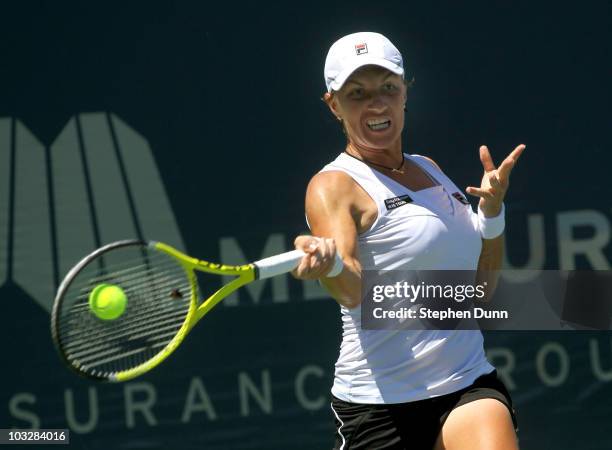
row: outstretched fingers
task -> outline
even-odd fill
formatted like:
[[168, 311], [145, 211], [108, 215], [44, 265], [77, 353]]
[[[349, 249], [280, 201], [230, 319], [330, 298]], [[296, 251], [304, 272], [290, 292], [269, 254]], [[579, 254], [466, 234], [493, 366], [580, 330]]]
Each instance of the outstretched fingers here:
[[489, 189], [478, 188], [470, 186], [466, 187], [466, 192], [471, 195], [482, 198], [493, 198], [493, 194], [491, 193]]
[[520, 144], [506, 157], [500, 166], [498, 172], [500, 179], [505, 180], [509, 178], [510, 173], [515, 165], [517, 161], [526, 147], [524, 144]]
[[485, 172], [489, 172], [493, 170], [495, 170], [495, 166], [487, 146], [483, 145], [479, 147], [479, 154], [481, 162], [485, 171]]

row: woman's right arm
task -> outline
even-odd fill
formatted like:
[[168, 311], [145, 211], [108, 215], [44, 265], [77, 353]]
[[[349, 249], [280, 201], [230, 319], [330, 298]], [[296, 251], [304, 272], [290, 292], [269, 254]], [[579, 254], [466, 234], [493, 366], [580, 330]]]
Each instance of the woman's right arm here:
[[[295, 241], [295, 246], [307, 253], [293, 273], [299, 279], [320, 279], [321, 283], [338, 303], [348, 308], [356, 308], [361, 302], [361, 267], [358, 251], [358, 234], [357, 225], [360, 213], [356, 207], [356, 186], [352, 178], [343, 172], [329, 171], [316, 174], [308, 185], [306, 196], [306, 214], [313, 236], [298, 236]], [[332, 278], [324, 277], [332, 269], [336, 252], [340, 254], [344, 263], [344, 268], [340, 274]]]

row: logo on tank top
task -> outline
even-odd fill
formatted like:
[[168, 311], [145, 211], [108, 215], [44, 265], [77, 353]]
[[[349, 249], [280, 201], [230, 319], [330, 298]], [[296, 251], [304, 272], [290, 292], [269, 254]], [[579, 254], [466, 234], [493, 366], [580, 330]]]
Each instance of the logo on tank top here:
[[355, 44], [355, 50], [357, 55], [368, 53], [367, 44], [365, 43]]
[[470, 204], [466, 197], [464, 196], [459, 192], [455, 192], [451, 194], [454, 198], [464, 205], [468, 205]]
[[402, 196], [390, 198], [391, 199], [385, 199], [384, 201], [387, 211], [392, 210], [405, 205], [412, 202], [412, 198], [408, 195], [402, 195]]

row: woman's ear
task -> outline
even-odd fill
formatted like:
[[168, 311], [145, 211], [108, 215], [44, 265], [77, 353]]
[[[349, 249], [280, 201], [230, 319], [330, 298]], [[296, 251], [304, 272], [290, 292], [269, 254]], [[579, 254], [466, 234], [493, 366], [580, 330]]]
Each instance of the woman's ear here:
[[337, 102], [333, 93], [327, 92], [323, 95], [322, 99], [326, 104], [334, 116], [339, 120], [341, 120], [341, 118], [338, 111]]

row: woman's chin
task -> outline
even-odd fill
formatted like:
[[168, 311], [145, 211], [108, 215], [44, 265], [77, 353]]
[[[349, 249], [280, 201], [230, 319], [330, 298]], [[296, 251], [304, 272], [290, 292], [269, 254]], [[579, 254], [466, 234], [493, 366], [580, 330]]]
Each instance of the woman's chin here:
[[376, 151], [381, 151], [386, 150], [393, 147], [397, 145], [399, 137], [395, 137], [391, 135], [387, 136], [370, 136], [366, 139], [364, 139], [364, 147], [371, 150]]

